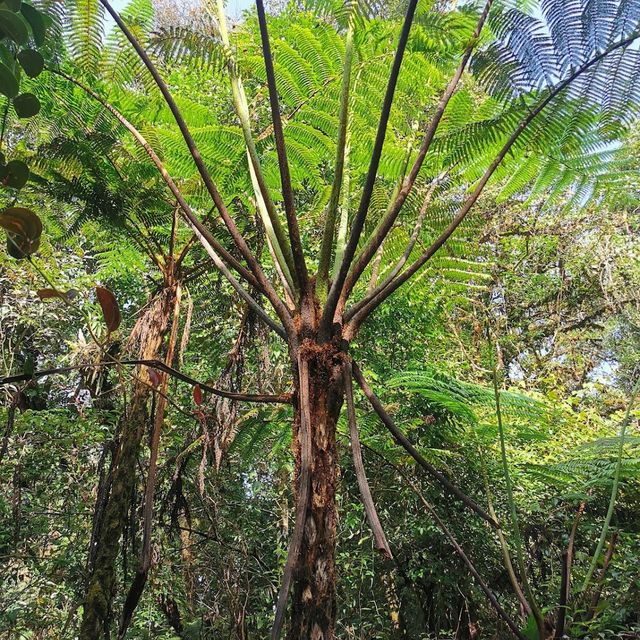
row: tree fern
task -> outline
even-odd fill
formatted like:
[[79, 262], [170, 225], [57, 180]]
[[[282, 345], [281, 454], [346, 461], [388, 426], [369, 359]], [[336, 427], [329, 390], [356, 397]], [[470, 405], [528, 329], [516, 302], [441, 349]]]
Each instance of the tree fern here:
[[[541, 14], [528, 14], [516, 8], [493, 12], [489, 24], [496, 36], [496, 41], [477, 53], [472, 64], [476, 76], [496, 95], [511, 99], [516, 96], [551, 87], [569, 72], [601, 52], [613, 43], [637, 29], [640, 24], [640, 10], [636, 3], [626, 0], [573, 0], [568, 3], [558, 3], [553, 0], [542, 0], [540, 8]], [[632, 50], [606, 57], [587, 72], [569, 89], [568, 96], [580, 95], [594, 106], [602, 106], [605, 102], [605, 111], [618, 118], [625, 117], [623, 110], [607, 109], [605, 100], [619, 91], [618, 81], [624, 85], [637, 80], [636, 53]], [[601, 80], [620, 77], [612, 86], [599, 84], [600, 91], [585, 91], [585, 87], [595, 87]]]

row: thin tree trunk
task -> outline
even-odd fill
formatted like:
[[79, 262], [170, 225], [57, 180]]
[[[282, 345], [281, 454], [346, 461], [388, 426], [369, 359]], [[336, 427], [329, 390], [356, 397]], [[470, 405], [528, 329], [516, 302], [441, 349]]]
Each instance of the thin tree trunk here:
[[[147, 418], [146, 406], [150, 391], [148, 376], [145, 368], [138, 368], [130, 400], [121, 421], [121, 436], [114, 459], [112, 484], [98, 541], [93, 572], [90, 578], [84, 605], [84, 613], [79, 638], [83, 640], [95, 640], [107, 634], [111, 607], [116, 588], [116, 563], [120, 547], [120, 540], [127, 525], [127, 515], [136, 479], [136, 463]], [[167, 287], [155, 298], [134, 328], [131, 341], [137, 343], [141, 359], [157, 359], [169, 324], [175, 293], [174, 287]]]
[[[104, 444], [102, 453], [98, 465], [98, 473], [99, 477], [92, 521], [92, 528], [86, 565], [86, 584], [85, 591], [88, 590], [89, 582], [94, 569], [99, 535], [102, 529], [105, 510], [108, 500], [112, 479], [114, 456], [114, 451], [117, 445], [112, 439]], [[106, 458], [109, 457], [109, 467], [105, 471]]]
[[8, 450], [9, 441], [13, 432], [15, 422], [15, 418], [17, 406], [17, 395], [11, 398], [7, 411], [7, 421], [5, 430], [0, 447], [0, 465]]
[[567, 608], [568, 608], [571, 592], [571, 576], [574, 554], [575, 540], [577, 533], [579, 523], [585, 508], [584, 500], [580, 505], [572, 526], [566, 551], [563, 555], [562, 560], [561, 588], [554, 640], [561, 640], [565, 635], [569, 635], [569, 630], [566, 626]]
[[174, 598], [169, 594], [161, 594], [157, 601], [160, 609], [164, 615], [167, 622], [172, 629], [179, 638], [184, 638], [184, 627], [182, 621], [178, 604]]
[[12, 481], [12, 487], [13, 491], [12, 500], [13, 542], [13, 552], [16, 554], [21, 541], [21, 520], [22, 516], [21, 511], [22, 502], [21, 481], [22, 462], [19, 459], [14, 470]]
[[[153, 510], [157, 473], [157, 461], [161, 432], [164, 421], [169, 378], [168, 374], [164, 373], [160, 385], [160, 393], [157, 400], [150, 443], [150, 458], [143, 507], [143, 540], [135, 576], [126, 598], [121, 618], [118, 638], [124, 638], [145, 587], [152, 559], [152, 551], [151, 547]], [[165, 360], [166, 366], [171, 366], [173, 362], [179, 324], [181, 293], [181, 287], [179, 282], [174, 289], [171, 330]]]
[[[112, 481], [115, 456], [119, 434], [117, 430], [112, 438], [105, 442], [98, 465], [98, 479], [90, 539], [85, 570], [85, 597], [89, 586], [89, 582], [94, 569], [99, 537], [102, 527]], [[115, 409], [115, 399], [113, 385], [109, 378], [109, 370], [105, 369], [90, 371], [83, 377], [83, 385], [89, 389], [94, 407], [106, 416], [101, 421], [104, 428], [112, 430], [114, 426], [111, 416]], [[108, 352], [110, 356], [117, 357], [119, 352], [119, 345]], [[108, 459], [108, 468], [104, 468]]]
[[618, 532], [614, 532], [611, 537], [608, 548], [603, 561], [603, 565], [591, 600], [586, 619], [591, 620], [596, 614], [598, 606], [604, 586], [605, 580], [618, 538]]
[[135, 480], [136, 460], [146, 419], [146, 405], [147, 395], [142, 385], [136, 384], [133, 394], [126, 412], [122, 419], [122, 435], [114, 463], [114, 471], [113, 482], [105, 513], [102, 529], [99, 538], [93, 573], [90, 579], [85, 601], [83, 618], [79, 640], [95, 640], [105, 634], [112, 600], [115, 594], [116, 580], [116, 562], [120, 546], [120, 539], [126, 527], [131, 496]]

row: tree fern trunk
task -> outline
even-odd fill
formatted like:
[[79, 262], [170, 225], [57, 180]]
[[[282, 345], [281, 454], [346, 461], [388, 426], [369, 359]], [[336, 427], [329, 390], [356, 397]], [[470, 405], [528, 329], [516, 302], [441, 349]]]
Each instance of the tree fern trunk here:
[[331, 345], [320, 345], [310, 340], [304, 340], [300, 355], [308, 364], [308, 393], [297, 393], [299, 399], [294, 422], [294, 449], [298, 482], [296, 500], [300, 499], [300, 462], [301, 458], [300, 427], [304, 411], [309, 418], [311, 449], [310, 489], [303, 536], [299, 558], [293, 577], [293, 600], [290, 626], [288, 636], [289, 640], [309, 639], [318, 640], [328, 640], [333, 638], [336, 612], [336, 600], [335, 550], [337, 517], [336, 500], [337, 470], [336, 425], [343, 399], [342, 372], [343, 354]]

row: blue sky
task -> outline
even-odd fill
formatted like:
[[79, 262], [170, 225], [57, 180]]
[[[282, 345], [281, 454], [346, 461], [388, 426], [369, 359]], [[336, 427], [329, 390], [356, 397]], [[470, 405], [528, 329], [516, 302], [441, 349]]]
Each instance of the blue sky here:
[[249, 8], [253, 4], [252, 0], [228, 0], [227, 6], [229, 15], [232, 16], [239, 16], [243, 10]]
[[[249, 8], [253, 4], [253, 0], [227, 0], [227, 10], [229, 16], [236, 17], [240, 15], [243, 10]], [[122, 9], [127, 4], [129, 0], [113, 0], [112, 5], [118, 11]]]

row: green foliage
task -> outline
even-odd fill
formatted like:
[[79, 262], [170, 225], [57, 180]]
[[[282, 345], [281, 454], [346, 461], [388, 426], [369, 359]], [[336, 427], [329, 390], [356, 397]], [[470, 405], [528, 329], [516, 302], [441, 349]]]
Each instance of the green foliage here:
[[[501, 394], [509, 465], [528, 569], [537, 597], [552, 616], [558, 600], [560, 560], [579, 502], [588, 504], [576, 539], [575, 585], [584, 575], [604, 517], [619, 444], [613, 428], [638, 360], [637, 153], [630, 130], [637, 122], [638, 50], [634, 45], [603, 59], [551, 103], [523, 134], [496, 173], [477, 210], [405, 292], [378, 313], [355, 340], [351, 351], [419, 452], [485, 508], [483, 470], [487, 471], [499, 519], [508, 512], [499, 460], [494, 391], [488, 388], [486, 324], [500, 333], [507, 384]], [[173, 118], [125, 37], [107, 24], [100, 2], [51, 3], [52, 26], [32, 5], [20, 4], [11, 18], [0, 54], [0, 84], [13, 100], [2, 137], [13, 155], [2, 176], [41, 217], [47, 229], [39, 254], [22, 268], [0, 255], [0, 335], [3, 375], [57, 366], [91, 364], [128, 348], [108, 333], [90, 291], [105, 284], [118, 295], [122, 340], [173, 274], [167, 266], [182, 249], [183, 314], [179, 320], [175, 367], [199, 380], [238, 391], [290, 392], [292, 374], [286, 345], [269, 336], [217, 273], [181, 222], [174, 230], [174, 202], [144, 151], [96, 100], [60, 75], [40, 72], [45, 63], [98, 93], [136, 126], [158, 154], [195, 211], [228, 250], [234, 247], [218, 222]], [[252, 407], [209, 400], [195, 407], [190, 386], [171, 380], [159, 454], [152, 573], [128, 636], [135, 638], [267, 637], [291, 527], [296, 469], [292, 461], [291, 407]], [[75, 370], [7, 389], [0, 470], [0, 551], [8, 569], [1, 573], [0, 635], [75, 638], [88, 571], [85, 565], [99, 477], [107, 472], [132, 371]], [[514, 619], [519, 610], [494, 536], [399, 450], [360, 397], [356, 402], [367, 475], [397, 564], [376, 557], [358, 492], [343, 415], [338, 422], [340, 473], [338, 636], [438, 638], [479, 623], [483, 636], [503, 633], [483, 595], [405, 480], [409, 477], [441, 515]], [[403, 254], [432, 180], [446, 172], [431, 200], [409, 261], [416, 258], [450, 224], [460, 206], [523, 117], [567, 74], [639, 26], [638, 5], [630, 0], [498, 4], [472, 61], [446, 111], [415, 187], [385, 243], [377, 282], [387, 277]], [[268, 18], [291, 177], [306, 255], [315, 256], [334, 171], [345, 29], [356, 25], [348, 172], [352, 187], [350, 216], [367, 170], [399, 25], [395, 3], [320, 1], [291, 6]], [[231, 51], [222, 47], [217, 26], [204, 10], [163, 23], [148, 0], [135, 0], [121, 14], [165, 77], [230, 211], [271, 278], [275, 274], [256, 216], [243, 135], [234, 114], [228, 80], [230, 66], [243, 77], [260, 161], [272, 195], [281, 191], [257, 19], [251, 11], [233, 28]], [[408, 44], [364, 235], [372, 232], [419, 147], [422, 133], [473, 32], [480, 8], [467, 4], [456, 10], [421, 2]], [[634, 630], [639, 438], [625, 438], [620, 497], [613, 522], [621, 538], [593, 620], [573, 620], [575, 637], [608, 637]], [[149, 454], [146, 436], [128, 468], [134, 487], [116, 576], [129, 586], [140, 545], [140, 514]], [[40, 238], [23, 215], [12, 220], [5, 210], [0, 225], [21, 238], [20, 257], [33, 252]], [[42, 295], [42, 273], [61, 291], [81, 291], [68, 308], [60, 295]], [[370, 265], [355, 293], [363, 296], [374, 271]], [[30, 123], [17, 121], [13, 113], [35, 113]], [[114, 611], [121, 611], [125, 589], [119, 589]], [[26, 77], [17, 85], [16, 58]]]
[[[495, 419], [495, 402], [493, 389], [473, 383], [463, 382], [435, 369], [413, 370], [400, 373], [390, 378], [388, 383], [391, 388], [401, 387], [412, 393], [417, 393], [433, 405], [446, 413], [451, 421], [475, 428], [486, 425], [487, 420]], [[543, 401], [515, 392], [501, 392], [500, 396], [502, 411], [512, 424], [522, 426], [532, 433], [537, 429], [548, 427], [551, 416], [551, 410]]]
[[[0, 148], [8, 137], [9, 117], [9, 107], [11, 103], [18, 118], [31, 118], [40, 112], [40, 102], [37, 96], [28, 91], [21, 93], [21, 70], [30, 78], [37, 78], [44, 69], [44, 57], [35, 47], [39, 47], [44, 43], [49, 17], [43, 12], [27, 3], [13, 2], [0, 7], [0, 91], [6, 98], [0, 129]], [[3, 188], [22, 189], [29, 179], [29, 168], [21, 158], [15, 158], [7, 162], [3, 151], [0, 158], [0, 179]], [[19, 257], [23, 257], [24, 251], [18, 248], [14, 252]]]

